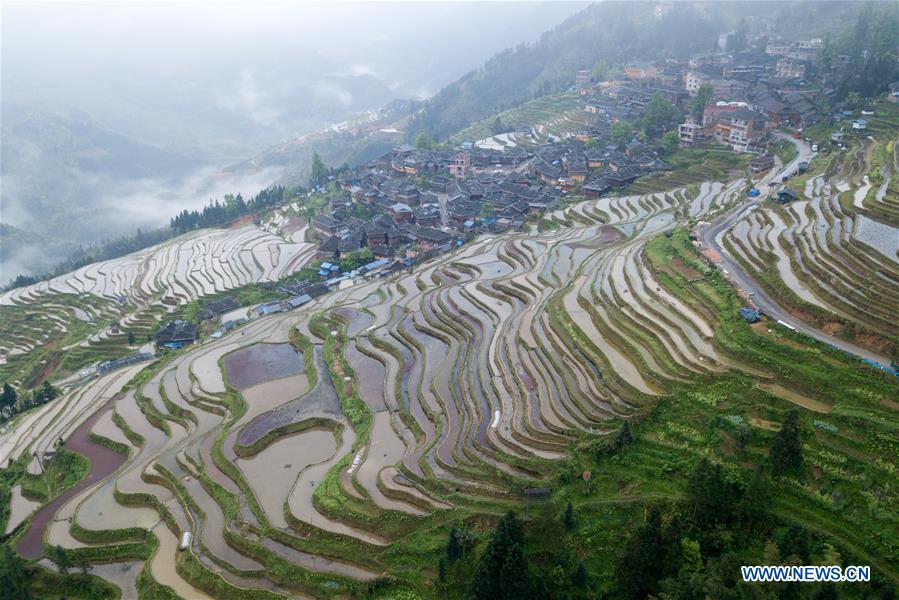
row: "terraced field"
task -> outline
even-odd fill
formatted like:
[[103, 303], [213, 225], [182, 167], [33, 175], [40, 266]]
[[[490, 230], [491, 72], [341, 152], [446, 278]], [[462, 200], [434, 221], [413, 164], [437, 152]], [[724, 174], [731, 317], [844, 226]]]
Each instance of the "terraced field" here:
[[[117, 259], [90, 264], [71, 273], [32, 285], [12, 290], [0, 295], [0, 373], [5, 381], [40, 382], [44, 372], [58, 371], [68, 375], [94, 362], [121, 357], [136, 351], [166, 313], [193, 300], [254, 283], [277, 280], [301, 269], [314, 253], [314, 245], [305, 241], [305, 225], [297, 229], [295, 220], [282, 211], [276, 211], [272, 218], [261, 226], [247, 225], [230, 229], [198, 231]], [[129, 332], [134, 336], [135, 344], [129, 348], [127, 341]]]
[[450, 137], [449, 143], [460, 143], [464, 141], [479, 140], [478, 145], [488, 148], [499, 149], [505, 147], [518, 145], [526, 147], [533, 147], [571, 136], [588, 122], [588, 115], [583, 111], [577, 93], [565, 92], [537, 98], [526, 102], [520, 106], [501, 112], [498, 116], [507, 127], [514, 128], [516, 133], [492, 135], [492, 127], [495, 117], [476, 122]]
[[898, 352], [899, 332], [895, 319], [899, 307], [895, 291], [899, 282], [899, 230], [882, 216], [889, 210], [892, 195], [888, 194], [891, 177], [898, 163], [894, 154], [888, 154], [890, 162], [880, 166], [882, 182], [876, 191], [868, 174], [873, 168], [864, 158], [878, 142], [867, 140], [845, 156], [833, 156], [794, 184], [801, 199], [786, 205], [762, 204], [745, 211], [720, 238], [726, 251], [786, 309], [794, 316], [819, 328], [829, 335], [858, 345], [871, 353], [869, 358], [888, 365]]
[[[104, 565], [94, 575], [152, 598], [167, 590], [181, 597], [245, 598], [434, 595], [434, 569], [449, 526], [523, 505], [524, 490], [548, 486], [592, 506], [632, 506], [635, 497], [674, 497], [673, 477], [722, 423], [745, 423], [763, 433], [787, 406], [800, 406], [827, 422], [810, 439], [807, 454], [829, 482], [797, 483], [787, 491], [798, 505], [832, 488], [845, 490], [840, 506], [810, 500], [801, 517], [894, 580], [899, 574], [894, 540], [869, 532], [896, 530], [895, 490], [861, 490], [859, 468], [895, 473], [894, 378], [770, 322], [756, 332], [735, 316], [742, 301], [687, 240], [685, 225], [742, 215], [721, 236], [726, 247], [754, 277], [795, 293], [797, 307], [847, 325], [845, 329], [889, 343], [896, 335], [897, 258], [863, 241], [857, 215], [845, 212], [832, 178], [809, 179], [806, 199], [785, 207], [745, 202], [746, 186], [772, 180], [774, 172], [754, 183], [741, 179], [575, 203], [546, 217], [554, 226], [481, 238], [413, 270], [333, 292], [296, 310], [255, 320], [233, 332], [150, 365], [121, 370], [68, 391], [61, 399], [24, 416], [0, 436], [1, 455], [36, 476], [59, 440], [92, 460], [87, 478], [41, 507], [15, 492], [7, 528], [19, 553], [33, 559], [57, 545]], [[62, 281], [7, 297], [10, 302], [46, 295], [58, 287], [128, 292], [132, 302], [151, 300], [168, 278], [158, 264], [182, 265], [189, 275], [163, 299], [178, 302], [243, 281], [242, 276], [273, 277], [299, 265], [304, 248], [238, 229], [248, 245], [214, 259], [201, 250], [222, 242], [213, 233], [193, 236], [135, 262], [88, 269]], [[654, 423], [630, 458], [600, 464], [605, 472], [591, 484], [585, 452], [618, 431], [622, 420]], [[595, 572], [608, 574], [614, 544], [590, 557]], [[846, 375], [837, 386], [819, 372], [822, 360]], [[857, 448], [850, 463], [832, 448]], [[732, 454], [733, 437], [726, 433], [719, 447]], [[195, 275], [189, 263], [214, 260]], [[664, 465], [666, 476], [651, 477], [653, 464]], [[185, 531], [193, 535], [183, 551], [176, 550]]]

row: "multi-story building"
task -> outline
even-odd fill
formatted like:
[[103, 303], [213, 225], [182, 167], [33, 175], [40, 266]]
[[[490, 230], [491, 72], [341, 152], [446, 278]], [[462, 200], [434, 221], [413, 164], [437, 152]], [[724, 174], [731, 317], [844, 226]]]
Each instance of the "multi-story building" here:
[[793, 59], [789, 58], [783, 58], [777, 61], [776, 70], [777, 76], [783, 78], [788, 79], [803, 78], [805, 75], [806, 68], [804, 64]]
[[687, 72], [684, 81], [686, 90], [691, 96], [695, 96], [701, 85], [711, 80], [710, 78], [702, 72], [692, 70]]
[[471, 164], [471, 158], [469, 153], [465, 152], [457, 152], [454, 156], [449, 166], [450, 175], [461, 179], [467, 177]]
[[638, 80], [653, 79], [658, 76], [658, 68], [654, 65], [650, 63], [643, 63], [641, 64], [633, 64], [625, 66], [624, 69], [625, 76], [629, 79], [634, 81]]

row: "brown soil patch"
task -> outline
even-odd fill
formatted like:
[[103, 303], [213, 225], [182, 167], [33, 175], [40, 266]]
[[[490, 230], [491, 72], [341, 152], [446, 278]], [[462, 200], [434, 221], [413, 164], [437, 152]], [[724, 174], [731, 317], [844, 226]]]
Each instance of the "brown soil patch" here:
[[899, 402], [894, 401], [886, 398], [880, 399], [880, 404], [890, 409], [899, 411]]
[[690, 282], [698, 281], [704, 279], [703, 274], [685, 263], [683, 261], [680, 257], [675, 257], [671, 262], [671, 266], [679, 273]]
[[824, 402], [810, 398], [792, 390], [776, 384], [757, 383], [757, 387], [771, 394], [812, 411], [822, 413], [829, 413], [832, 407]]
[[790, 314], [801, 320], [805, 322], [810, 322], [814, 323], [816, 321], [815, 317], [811, 313], [807, 312], [795, 307], [791, 306], [786, 306], [786, 308]]
[[802, 350], [806, 350], [808, 348], [802, 344], [783, 337], [779, 337], [775, 340], [780, 344], [790, 346], [790, 347]]
[[251, 214], [240, 217], [229, 223], [228, 228], [231, 229], [239, 228], [253, 223], [256, 216]]
[[595, 249], [606, 246], [626, 238], [624, 234], [615, 227], [608, 225], [602, 225], [599, 230], [598, 235], [592, 239], [577, 243], [572, 245], [572, 247], [579, 248]]
[[306, 221], [302, 218], [296, 217], [291, 216], [282, 227], [283, 233], [291, 234], [301, 229], [306, 225]]
[[829, 335], [835, 336], [841, 332], [845, 329], [845, 325], [843, 323], [831, 321], [824, 324], [823, 331]]
[[723, 263], [723, 258], [720, 253], [716, 250], [710, 247], [707, 247], [702, 250], [702, 255], [706, 257], [710, 261], [714, 264], [719, 264]]
[[894, 345], [889, 341], [881, 337], [871, 334], [857, 334], [855, 337], [855, 341], [860, 345], [870, 350], [883, 354], [890, 354]]
[[747, 419], [751, 425], [757, 428], [766, 430], [771, 431], [775, 431], [779, 430], [779, 426], [774, 422], [756, 417], [751, 416]]
[[768, 326], [764, 321], [759, 321], [750, 325], [750, 327], [757, 333], [762, 334], [766, 334], [768, 331]]

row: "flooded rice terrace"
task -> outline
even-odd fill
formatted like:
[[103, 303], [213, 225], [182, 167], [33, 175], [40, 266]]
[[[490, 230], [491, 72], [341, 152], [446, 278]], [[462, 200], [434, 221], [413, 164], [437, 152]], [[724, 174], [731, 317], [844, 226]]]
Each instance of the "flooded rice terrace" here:
[[223, 361], [229, 382], [237, 389], [243, 390], [258, 384], [303, 373], [304, 367], [303, 357], [289, 344], [275, 344], [261, 343], [231, 353], [225, 356]]

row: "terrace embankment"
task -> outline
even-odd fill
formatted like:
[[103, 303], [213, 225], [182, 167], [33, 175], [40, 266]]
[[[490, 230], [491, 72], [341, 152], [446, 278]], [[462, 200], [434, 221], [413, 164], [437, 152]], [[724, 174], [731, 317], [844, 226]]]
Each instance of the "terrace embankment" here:
[[[793, 292], [782, 296], [810, 314], [841, 323], [850, 334], [894, 335], [898, 274], [889, 257], [857, 239], [852, 212], [831, 193], [836, 183], [821, 173], [806, 188], [813, 196], [786, 208], [745, 199], [745, 189], [772, 175], [571, 202], [548, 217], [555, 225], [481, 236], [459, 249], [380, 280], [360, 279], [291, 312], [255, 319], [231, 333], [156, 363], [116, 405], [117, 418], [97, 412], [99, 394], [74, 394], [63, 399], [77, 415], [93, 414], [78, 431], [93, 423], [112, 440], [131, 443], [135, 449], [112, 490], [114, 502], [140, 504], [163, 519], [154, 527], [161, 549], [146, 561], [145, 573], [185, 597], [242, 593], [258, 598], [351, 596], [376, 585], [434, 595], [430, 572], [452, 526], [482, 527], [483, 514], [499, 514], [524, 503], [525, 489], [547, 488], [630, 520], [629, 508], [642, 497], [678, 499], [681, 471], [697, 456], [716, 452], [752, 461], [791, 405], [815, 413], [815, 439], [853, 425], [830, 424], [835, 415], [863, 419], [886, 405], [864, 399], [886, 397], [882, 374], [769, 321], [754, 331], [736, 313], [746, 303], [728, 286], [726, 270], [702, 259], [687, 234], [698, 221], [734, 217], [720, 232], [722, 256], [733, 256], [755, 280]], [[608, 450], [630, 418], [635, 429], [656, 428], [624, 443], [638, 447], [636, 459]], [[103, 487], [80, 487], [88, 497], [81, 507], [114, 510]], [[29, 433], [60, 431], [50, 414], [22, 419]], [[813, 359], [839, 371], [845, 385], [808, 366]], [[826, 467], [833, 457], [816, 444], [808, 455]], [[841, 531], [863, 553], [874, 553], [874, 544]], [[853, 429], [852, 439], [835, 442], [857, 449], [867, 442]], [[178, 534], [193, 533], [191, 546], [177, 554]], [[22, 454], [29, 444], [19, 440], [3, 440]], [[832, 527], [828, 520], [813, 514], [816, 528]], [[848, 461], [828, 473], [836, 482]], [[254, 254], [263, 269], [272, 258]]]

